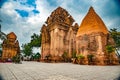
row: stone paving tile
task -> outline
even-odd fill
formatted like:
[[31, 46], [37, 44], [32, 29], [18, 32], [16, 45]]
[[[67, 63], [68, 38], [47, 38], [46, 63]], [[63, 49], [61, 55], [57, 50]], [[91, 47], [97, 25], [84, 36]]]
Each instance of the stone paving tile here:
[[82, 65], [78, 65], [70, 63], [49, 63], [33, 62], [22, 62], [22, 64], [6, 63], [0, 63], [0, 75], [4, 77], [4, 80], [113, 80], [118, 77], [120, 76], [120, 66], [96, 66]]

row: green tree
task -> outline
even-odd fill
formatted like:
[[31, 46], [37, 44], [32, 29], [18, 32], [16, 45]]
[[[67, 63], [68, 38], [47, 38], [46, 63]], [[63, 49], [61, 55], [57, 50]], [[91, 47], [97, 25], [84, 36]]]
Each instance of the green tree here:
[[41, 56], [39, 52], [35, 54], [34, 58], [37, 60], [39, 60]]
[[33, 33], [32, 37], [31, 35], [31, 40], [30, 45], [33, 47], [40, 47], [41, 45], [41, 35], [40, 35]]
[[41, 56], [39, 52], [37, 52], [37, 53], [32, 55], [31, 58], [31, 60], [37, 60], [38, 61], [39, 60]]
[[117, 51], [120, 50], [120, 31], [118, 32], [116, 28], [112, 28], [114, 29], [110, 29], [110, 34], [114, 40], [115, 41], [115, 45], [114, 48], [118, 56], [118, 57], [120, 61], [120, 53]]
[[112, 28], [114, 29], [110, 29], [110, 34], [114, 40], [116, 45], [115, 47], [118, 48], [120, 48], [120, 32], [118, 32], [116, 28]]
[[32, 48], [30, 44], [29, 43], [27, 44], [22, 45], [23, 50], [22, 50], [26, 57], [27, 56], [33, 55], [32, 54]]
[[22, 45], [22, 49], [24, 50], [22, 50], [26, 57], [27, 56], [32, 56], [32, 51], [33, 47], [38, 47], [36, 48], [41, 47], [41, 35], [40, 35], [33, 33], [33, 35], [31, 37], [31, 41], [28, 43]]

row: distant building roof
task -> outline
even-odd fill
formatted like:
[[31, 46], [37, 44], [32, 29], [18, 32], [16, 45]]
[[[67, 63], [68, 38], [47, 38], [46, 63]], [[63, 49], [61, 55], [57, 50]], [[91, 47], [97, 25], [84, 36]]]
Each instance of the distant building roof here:
[[16, 40], [17, 37], [14, 32], [12, 32], [8, 34], [7, 37], [8, 38], [12, 38]]

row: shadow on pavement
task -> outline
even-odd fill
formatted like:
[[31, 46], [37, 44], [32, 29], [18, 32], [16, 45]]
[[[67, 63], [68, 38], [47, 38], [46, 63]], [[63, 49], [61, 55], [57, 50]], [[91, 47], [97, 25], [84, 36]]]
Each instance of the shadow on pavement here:
[[120, 80], [120, 76], [119, 76], [115, 79], [113, 80]]
[[0, 74], [0, 80], [4, 80], [2, 76]]

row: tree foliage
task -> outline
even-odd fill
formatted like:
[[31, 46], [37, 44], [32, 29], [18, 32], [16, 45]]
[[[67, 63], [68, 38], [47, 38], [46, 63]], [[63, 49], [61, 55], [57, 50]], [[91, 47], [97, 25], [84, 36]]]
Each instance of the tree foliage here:
[[39, 59], [41, 57], [40, 53], [36, 53], [35, 55], [35, 59]]
[[22, 45], [23, 50], [22, 50], [25, 55], [26, 56], [30, 56], [32, 53], [32, 48], [29, 43], [27, 44]]
[[94, 55], [93, 54], [89, 54], [87, 55], [88, 61], [88, 62], [90, 65], [92, 61], [93, 63], [93, 59]]
[[32, 59], [35, 60], [39, 60], [41, 56], [39, 52], [34, 55], [32, 55]]
[[77, 59], [84, 59], [86, 57], [82, 54], [78, 54], [80, 55], [77, 55]]
[[15, 55], [17, 56], [12, 57], [12, 62], [16, 63], [20, 63], [20, 54]]
[[109, 54], [115, 51], [114, 47], [110, 45], [108, 45], [107, 44], [106, 49], [108, 53]]
[[40, 35], [33, 33], [33, 35], [31, 37], [31, 42], [30, 43], [31, 47], [40, 47], [41, 45], [41, 35]]
[[110, 29], [110, 33], [115, 42], [116, 46], [114, 47], [119, 48], [120, 48], [120, 32], [118, 32], [116, 28], [112, 28], [114, 29]]
[[32, 55], [32, 51], [33, 47], [41, 47], [41, 35], [40, 35], [33, 33], [33, 35], [31, 37], [31, 41], [29, 43], [25, 44], [22, 45], [23, 51], [23, 53], [26, 55], [24, 56], [28, 56]]

